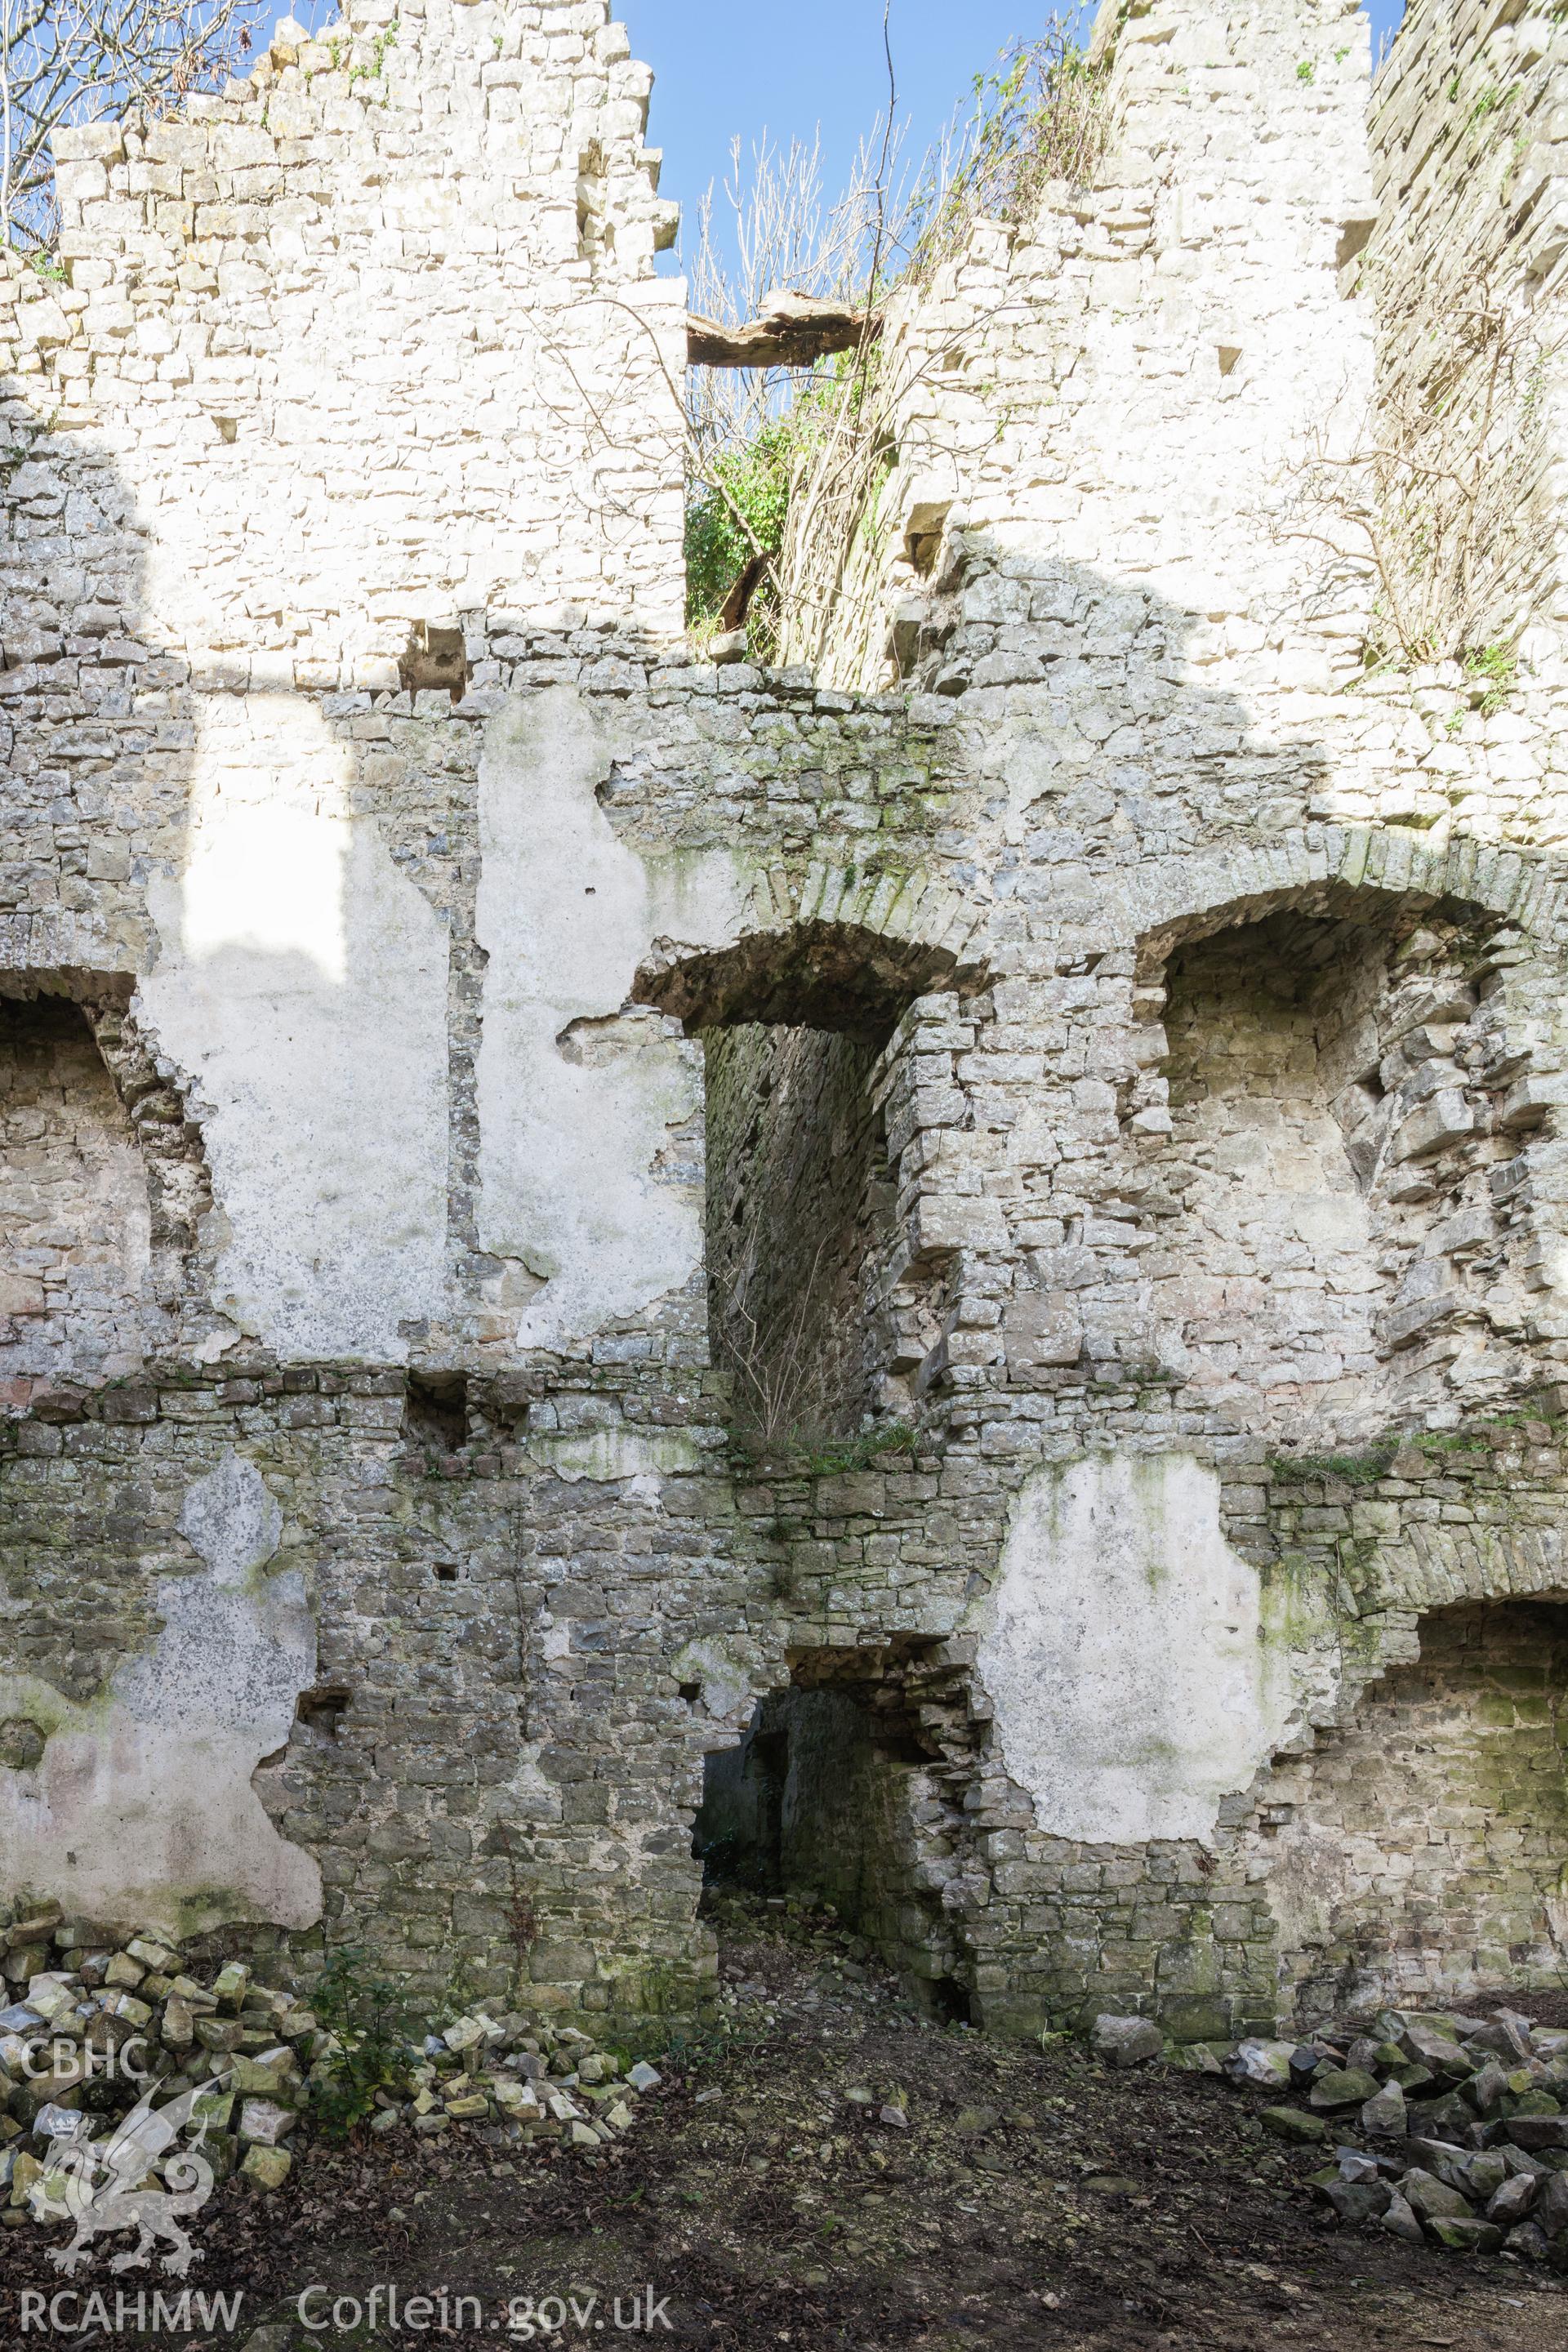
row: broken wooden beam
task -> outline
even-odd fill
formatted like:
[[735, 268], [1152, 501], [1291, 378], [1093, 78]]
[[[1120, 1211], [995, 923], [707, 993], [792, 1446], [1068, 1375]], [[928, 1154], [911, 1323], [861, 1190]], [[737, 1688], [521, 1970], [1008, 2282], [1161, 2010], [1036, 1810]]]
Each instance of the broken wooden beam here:
[[822, 357], [875, 340], [881, 332], [881, 315], [779, 289], [765, 298], [758, 317], [738, 327], [728, 327], [690, 313], [688, 317], [688, 361], [690, 365], [715, 367], [807, 367]]

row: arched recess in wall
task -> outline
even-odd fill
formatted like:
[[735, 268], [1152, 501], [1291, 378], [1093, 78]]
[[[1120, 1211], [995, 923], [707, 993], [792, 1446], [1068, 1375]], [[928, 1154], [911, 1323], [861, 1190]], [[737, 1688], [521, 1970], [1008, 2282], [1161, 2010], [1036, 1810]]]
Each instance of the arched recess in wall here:
[[907, 1412], [941, 1339], [945, 1267], [913, 1261], [906, 1240], [901, 1154], [912, 1130], [904, 1105], [911, 1083], [903, 1025], [912, 1005], [933, 994], [978, 987], [981, 968], [951, 943], [895, 934], [868, 921], [816, 917], [747, 934], [730, 947], [645, 968], [635, 983], [635, 998], [677, 1018], [703, 1043], [706, 1076], [706, 1233], [710, 1343], [715, 1362], [731, 1377], [736, 1433], [762, 1451], [821, 1444]]
[[1466, 1601], [1430, 1611], [1418, 1625], [1418, 1650], [1370, 1685], [1342, 1726], [1320, 1733], [1310, 1754], [1279, 1764], [1268, 1780], [1250, 1831], [1252, 1876], [1265, 1884], [1279, 1941], [1282, 2011], [1303, 2029], [1351, 2010], [1366, 2012], [1384, 2004], [1441, 2005], [1488, 1990], [1561, 1986], [1568, 1978], [1568, 1595]]
[[1496, 1399], [1532, 1375], [1525, 1353], [1527, 1252], [1509, 1170], [1540, 1110], [1518, 1111], [1520, 987], [1542, 959], [1505, 911], [1471, 898], [1327, 877], [1200, 907], [1163, 923], [1142, 940], [1137, 1009], [1155, 1032], [1135, 1058], [1163, 1078], [1143, 1084], [1141, 1152], [1158, 1188], [1155, 1243], [1144, 1258], [1167, 1359], [1207, 1412], [1307, 1452], [1327, 1452], [1458, 1400]]
[[212, 1203], [201, 1139], [178, 1085], [159, 1068], [131, 1014], [133, 976], [79, 966], [0, 971], [0, 1380], [26, 1382], [64, 1379], [96, 1381], [132, 1370], [156, 1348], [178, 1344], [180, 1309], [190, 1295], [198, 1222]]

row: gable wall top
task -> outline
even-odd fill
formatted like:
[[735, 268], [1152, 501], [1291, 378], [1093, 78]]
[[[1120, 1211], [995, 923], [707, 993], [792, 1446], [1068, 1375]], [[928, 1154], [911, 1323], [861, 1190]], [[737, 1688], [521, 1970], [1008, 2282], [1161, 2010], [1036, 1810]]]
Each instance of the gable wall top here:
[[68, 131], [58, 142], [65, 283], [10, 265], [0, 281], [0, 352], [64, 457], [71, 448], [117, 478], [136, 540], [129, 628], [166, 649], [270, 648], [281, 683], [331, 688], [392, 684], [412, 625], [447, 625], [487, 608], [543, 623], [588, 617], [647, 640], [680, 628], [682, 287], [653, 277], [653, 250], [674, 226], [642, 142], [650, 79], [598, 0], [513, 6], [371, 0], [326, 38], [305, 41], [287, 21], [249, 79], [189, 100], [179, 116]]

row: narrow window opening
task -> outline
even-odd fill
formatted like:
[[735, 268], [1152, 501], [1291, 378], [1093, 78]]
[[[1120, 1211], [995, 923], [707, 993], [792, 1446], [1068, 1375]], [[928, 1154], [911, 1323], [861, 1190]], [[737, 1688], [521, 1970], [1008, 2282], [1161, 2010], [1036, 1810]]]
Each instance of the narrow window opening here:
[[447, 689], [454, 705], [462, 700], [472, 668], [467, 657], [465, 635], [460, 627], [434, 625], [423, 621], [416, 623], [399, 663], [400, 682], [405, 692]]
[[346, 1685], [327, 1684], [301, 1693], [297, 1703], [296, 1714], [298, 1721], [312, 1741], [320, 1745], [337, 1744], [352, 1696]]
[[905, 543], [907, 555], [915, 571], [922, 576], [930, 576], [934, 571], [952, 501], [921, 499], [911, 507], [905, 524]]
[[449, 1454], [458, 1451], [466, 1442], [468, 1432], [467, 1377], [462, 1372], [426, 1370], [408, 1374], [403, 1428], [407, 1443]]

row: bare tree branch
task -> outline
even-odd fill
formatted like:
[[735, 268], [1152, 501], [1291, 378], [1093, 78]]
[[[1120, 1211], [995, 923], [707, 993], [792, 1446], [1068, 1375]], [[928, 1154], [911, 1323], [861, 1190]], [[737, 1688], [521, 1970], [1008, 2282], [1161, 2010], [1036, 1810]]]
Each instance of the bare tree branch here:
[[257, 0], [0, 0], [0, 165], [6, 242], [24, 250], [47, 251], [58, 231], [51, 142], [58, 130], [138, 111], [163, 112], [192, 90], [219, 86], [250, 49], [261, 11]]
[[1543, 383], [1557, 347], [1542, 344], [1528, 310], [1500, 300], [1484, 278], [1470, 301], [1447, 308], [1446, 334], [1408, 337], [1421, 362], [1391, 369], [1379, 387], [1374, 415], [1349, 446], [1331, 446], [1326, 426], [1311, 433], [1275, 526], [1280, 536], [1328, 547], [1372, 594], [1368, 660], [1380, 669], [1477, 656], [1488, 647], [1511, 649], [1534, 615], [1550, 565], [1552, 531], [1545, 524], [1546, 452], [1542, 416]]

